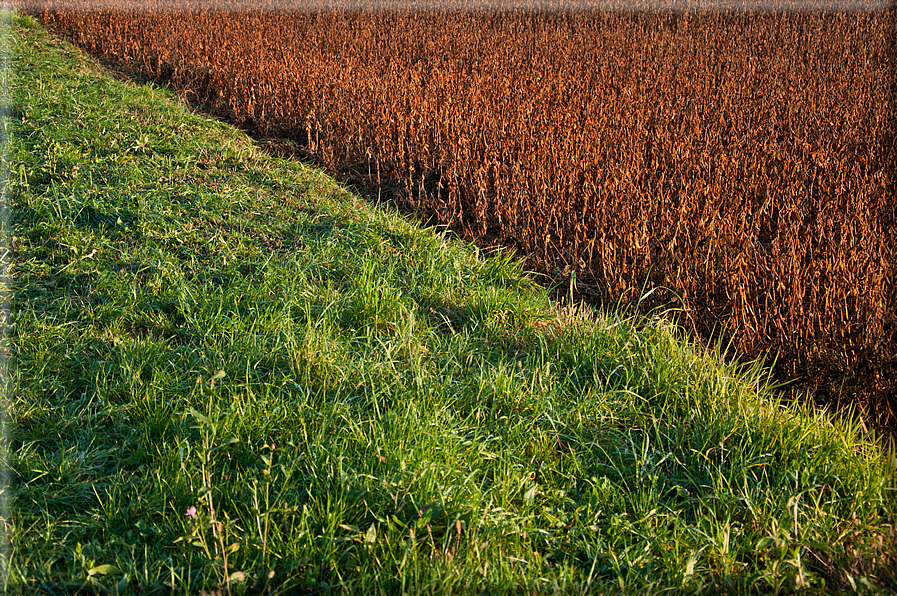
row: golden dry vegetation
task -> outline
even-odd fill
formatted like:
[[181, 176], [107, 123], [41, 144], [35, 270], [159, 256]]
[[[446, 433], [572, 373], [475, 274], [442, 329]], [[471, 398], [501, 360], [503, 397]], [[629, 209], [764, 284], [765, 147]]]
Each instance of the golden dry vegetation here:
[[667, 288], [651, 295], [655, 302], [677, 300], [685, 324], [704, 335], [723, 334], [741, 355], [779, 353], [779, 375], [802, 378], [798, 386], [824, 401], [850, 399], [881, 425], [894, 415], [897, 368], [897, 293], [894, 185], [894, 12], [691, 12], [331, 10], [327, 11], [133, 10], [81, 10], [77, 2], [21, 4], [90, 51], [141, 74], [170, 82], [181, 94], [266, 136], [293, 137], [332, 171], [489, 245], [500, 243], [516, 247], [534, 269], [564, 281], [574, 272], [580, 289], [597, 298], [635, 300], [643, 288]]

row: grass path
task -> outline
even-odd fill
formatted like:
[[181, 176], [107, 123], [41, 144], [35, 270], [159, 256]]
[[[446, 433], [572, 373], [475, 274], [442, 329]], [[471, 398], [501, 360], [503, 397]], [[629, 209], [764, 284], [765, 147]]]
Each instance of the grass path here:
[[11, 54], [8, 169], [11, 320], [6, 346], [14, 359], [4, 457], [9, 467], [6, 588], [9, 593], [198, 593], [201, 588], [229, 593], [526, 593], [779, 592], [805, 587], [883, 591], [894, 586], [893, 492], [886, 460], [851, 427], [777, 402], [759, 366], [737, 370], [716, 355], [690, 346], [680, 331], [661, 321], [558, 308], [508, 255], [486, 259], [468, 246], [358, 199], [316, 169], [265, 155], [240, 131], [188, 110], [170, 91], [118, 81], [74, 48], [49, 36], [30, 18], [7, 16]]

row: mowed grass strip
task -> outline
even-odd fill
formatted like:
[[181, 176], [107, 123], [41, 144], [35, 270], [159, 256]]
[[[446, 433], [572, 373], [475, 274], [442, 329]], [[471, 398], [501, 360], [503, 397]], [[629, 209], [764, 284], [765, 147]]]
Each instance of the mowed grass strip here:
[[857, 427], [778, 402], [759, 364], [736, 369], [716, 350], [700, 350], [663, 320], [557, 307], [508, 254], [484, 258], [475, 249], [360, 200], [311, 167], [267, 156], [239, 131], [189, 110], [169, 91], [118, 80], [66, 43], [49, 37], [33, 19], [7, 14], [10, 84], [8, 170], [12, 372], [6, 452], [10, 478], [6, 591], [188, 593], [199, 591], [341, 593], [715, 592], [784, 591], [803, 587], [882, 590], [894, 587], [893, 468]]

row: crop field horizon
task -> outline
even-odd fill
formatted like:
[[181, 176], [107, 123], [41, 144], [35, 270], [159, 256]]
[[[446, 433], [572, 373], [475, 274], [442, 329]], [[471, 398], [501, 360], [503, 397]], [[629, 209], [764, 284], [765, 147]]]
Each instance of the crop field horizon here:
[[822, 404], [853, 404], [878, 427], [894, 426], [897, 361], [897, 298], [894, 188], [895, 101], [893, 4], [846, 2], [647, 2], [641, 11], [625, 11], [626, 3], [328, 3], [273, 2], [248, 10], [239, 2], [212, 3], [174, 11], [164, 2], [117, 3], [28, 1], [15, 3], [87, 50], [130, 71], [170, 85], [189, 100], [264, 137], [282, 139], [351, 184], [487, 246], [510, 245], [553, 284], [574, 288], [597, 301], [677, 306], [681, 323], [707, 340], [720, 337], [746, 358], [775, 357], [778, 377]]
[[782, 13], [833, 12], [886, 12], [894, 6], [893, 0], [627, 0], [266, 0], [262, 3], [249, 0], [64, 0], [28, 0], [28, 10], [35, 11], [66, 9], [90, 12], [99, 12], [111, 10], [132, 10], [149, 12], [194, 10], [211, 11], [244, 11], [261, 13], [275, 11], [295, 12], [346, 11], [411, 11], [420, 13], [450, 11], [469, 12], [536, 11], [545, 13], [586, 11], [591, 12], [651, 12], [684, 14], [705, 13], [761, 12]]

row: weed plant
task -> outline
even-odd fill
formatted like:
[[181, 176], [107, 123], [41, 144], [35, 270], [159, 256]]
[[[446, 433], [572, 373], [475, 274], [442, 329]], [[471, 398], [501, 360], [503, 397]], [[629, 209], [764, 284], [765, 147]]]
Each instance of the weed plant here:
[[240, 131], [188, 110], [171, 91], [119, 80], [68, 44], [48, 36], [33, 19], [6, 14], [12, 53], [11, 102], [7, 109], [11, 260], [11, 350], [14, 363], [7, 444], [10, 558], [4, 588], [8, 593], [257, 593], [525, 593], [784, 592], [806, 588], [881, 591], [894, 587], [893, 472], [877, 446], [855, 426], [777, 399], [759, 362], [740, 368], [726, 363], [724, 349], [701, 350], [668, 322], [553, 303], [510, 252], [487, 256], [441, 231], [421, 227], [386, 209], [369, 205], [307, 165], [268, 156]]

